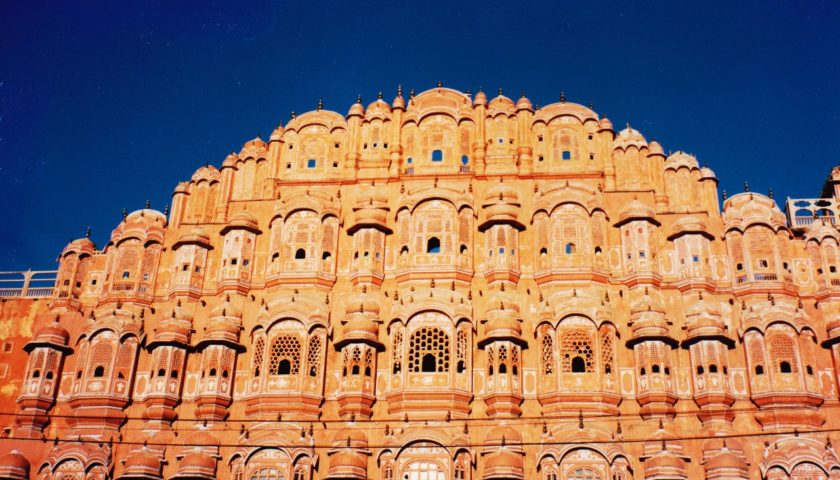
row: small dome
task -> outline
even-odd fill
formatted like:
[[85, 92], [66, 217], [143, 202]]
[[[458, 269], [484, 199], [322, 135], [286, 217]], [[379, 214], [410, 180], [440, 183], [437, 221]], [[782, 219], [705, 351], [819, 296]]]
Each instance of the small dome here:
[[282, 125], [283, 124], [279, 124], [272, 132], [270, 136], [270, 142], [276, 142], [280, 141], [285, 130]]
[[523, 95], [516, 101], [516, 111], [524, 110], [533, 111], [533, 106], [529, 99]]
[[669, 169], [676, 170], [683, 167], [691, 170], [699, 168], [699, 164], [694, 156], [682, 151], [677, 151], [668, 156], [665, 163], [665, 170]]
[[70, 336], [69, 332], [58, 323], [57, 317], [53, 322], [37, 331], [33, 339], [24, 346], [24, 350], [30, 352], [34, 347], [45, 345], [57, 348], [61, 350], [66, 349]]
[[364, 117], [365, 111], [364, 107], [361, 103], [361, 97], [358, 97], [356, 102], [352, 105], [347, 115], [348, 118], [355, 116]]
[[649, 150], [649, 155], [664, 155], [664, 151], [661, 145], [654, 139], [652, 139], [648, 146]]
[[648, 220], [657, 225], [661, 224], [655, 219], [655, 213], [653, 209], [637, 199], [635, 199], [625, 205], [619, 213], [619, 221], [614, 225], [617, 227], [634, 220]]
[[225, 159], [222, 164], [222, 169], [235, 167], [236, 163], [239, 159], [239, 158], [236, 153], [232, 152]]
[[686, 465], [685, 461], [667, 451], [663, 451], [645, 461], [645, 478], [687, 478], [685, 472]]
[[331, 454], [330, 464], [326, 478], [346, 480], [350, 479], [355, 480], [363, 480], [368, 478], [367, 473], [367, 458], [365, 454], [348, 449], [342, 449]]
[[473, 102], [475, 106], [484, 105], [488, 104], [487, 103], [487, 97], [485, 93], [481, 90], [479, 90], [476, 94], [474, 98], [474, 102]]
[[251, 158], [255, 159], [266, 158], [268, 153], [267, 145], [259, 136], [245, 143], [239, 155], [240, 158], [245, 159]]
[[522, 443], [522, 437], [520, 432], [516, 429], [507, 425], [500, 425], [502, 426], [497, 426], [490, 429], [485, 438], [485, 445], [518, 445]]
[[509, 224], [520, 230], [525, 228], [518, 218], [521, 205], [516, 190], [510, 186], [503, 183], [498, 183], [487, 190], [482, 206], [486, 216], [486, 220], [479, 226], [479, 230], [483, 231], [495, 224]]
[[187, 193], [189, 192], [189, 183], [187, 182], [179, 182], [176, 186], [174, 192], [174, 194], [178, 194]]
[[701, 167], [701, 180], [711, 179], [717, 181], [717, 179], [716, 175], [714, 171], [708, 167], [703, 166], [705, 167]]
[[89, 238], [85, 237], [83, 238], [77, 239], [70, 242], [63, 250], [60, 257], [63, 257], [67, 254], [73, 252], [77, 254], [81, 254], [84, 253], [90, 255], [94, 253], [96, 248], [94, 243]]
[[752, 225], [763, 224], [774, 230], [787, 229], [786, 217], [778, 208], [774, 200], [764, 195], [753, 192], [744, 192], [732, 196], [724, 202], [723, 211], [724, 226], [726, 231], [734, 228], [743, 231]]
[[511, 111], [515, 109], [515, 104], [511, 99], [507, 97], [502, 94], [500, 88], [499, 95], [492, 99], [487, 107], [492, 110]]
[[506, 449], [502, 449], [487, 455], [485, 462], [485, 468], [494, 470], [497, 469], [523, 469], [523, 456]]
[[674, 224], [672, 228], [672, 232], [668, 239], [673, 240], [687, 234], [699, 234], [713, 241], [714, 236], [708, 232], [708, 228], [703, 220], [696, 216], [691, 215], [687, 215], [679, 218]]
[[208, 455], [198, 452], [194, 452], [188, 454], [183, 457], [179, 464], [179, 473], [186, 470], [193, 471], [206, 470], [215, 471], [216, 461]]
[[243, 229], [251, 231], [255, 233], [260, 233], [257, 220], [251, 213], [246, 210], [242, 210], [233, 216], [223, 228], [220, 233], [223, 235], [229, 231], [235, 229]]
[[351, 315], [357, 313], [366, 313], [376, 315], [378, 315], [380, 311], [380, 306], [373, 296], [368, 294], [360, 293], [351, 296], [347, 301], [346, 314]]
[[613, 129], [613, 125], [610, 120], [606, 117], [602, 117], [599, 122], [599, 130], [607, 130], [612, 131]]
[[629, 125], [625, 129], [619, 132], [614, 142], [613, 149], [626, 149], [632, 146], [641, 149], [648, 145], [646, 140], [642, 134], [638, 131], [629, 127]]
[[333, 436], [333, 446], [337, 448], [347, 447], [360, 448], [367, 448], [368, 441], [366, 436], [363, 431], [350, 428], [342, 428]]
[[174, 343], [184, 345], [189, 345], [192, 328], [192, 314], [181, 308], [176, 308], [169, 317], [163, 319], [157, 328], [149, 345], [150, 347], [156, 344], [169, 344]]
[[144, 448], [131, 452], [127, 457], [124, 464], [124, 470], [123, 475], [119, 478], [133, 478], [156, 479], [161, 479], [160, 469], [161, 465], [160, 458], [152, 454], [149, 448]]
[[198, 245], [208, 249], [212, 248], [209, 235], [202, 227], [195, 226], [185, 233], [179, 236], [172, 248], [176, 250], [184, 245]]
[[706, 466], [707, 471], [718, 470], [739, 470], [745, 472], [749, 470], [744, 457], [735, 454], [726, 448], [719, 453], [715, 455], [707, 461]]
[[391, 112], [391, 106], [386, 102], [380, 98], [368, 105], [365, 114], [365, 118], [381, 117], [379, 118], [389, 117]]
[[220, 177], [219, 172], [214, 166], [210, 165], [206, 165], [201, 167], [195, 172], [191, 178], [191, 182], [196, 183], [202, 181], [218, 181]]
[[0, 458], [0, 478], [16, 480], [25, 480], [29, 479], [30, 463], [18, 449], [14, 449]]

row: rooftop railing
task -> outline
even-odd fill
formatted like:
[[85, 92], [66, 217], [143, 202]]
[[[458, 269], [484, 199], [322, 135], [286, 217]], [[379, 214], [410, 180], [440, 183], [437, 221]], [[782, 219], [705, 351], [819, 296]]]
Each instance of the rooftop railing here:
[[0, 272], [0, 298], [39, 298], [52, 296], [57, 276], [57, 270], [39, 271], [29, 270], [25, 271]]
[[804, 229], [810, 225], [815, 221], [825, 221], [826, 224], [837, 226], [840, 213], [840, 208], [837, 202], [834, 198], [822, 198], [796, 199], [788, 198], [786, 204], [785, 208], [789, 226], [794, 229]]

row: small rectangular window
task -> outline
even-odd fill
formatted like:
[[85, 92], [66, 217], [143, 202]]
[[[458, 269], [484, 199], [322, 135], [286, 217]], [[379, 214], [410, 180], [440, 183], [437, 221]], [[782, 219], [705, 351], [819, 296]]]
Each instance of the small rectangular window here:
[[124, 271], [122, 275], [123, 280], [124, 279], [126, 279], [130, 278], [130, 272], [126, 271]]
[[697, 255], [693, 255], [692, 257], [692, 261], [695, 263], [699, 263], [699, 256]]
[[201, 267], [200, 266], [196, 266], [195, 268], [195, 272], [198, 273], [202, 272], [201, 271]]
[[94, 286], [97, 284], [97, 279], [92, 279], [91, 281], [91, 285]]
[[431, 156], [431, 161], [434, 162], [442, 162], [443, 160], [443, 154], [442, 150], [437, 149], [439, 150], [433, 150]]
[[500, 248], [499, 249], [499, 254], [503, 254], [505, 253], [505, 249], [506, 248], [502, 247]]
[[566, 150], [562, 152], [562, 160], [571, 160], [571, 151]]
[[639, 252], [639, 258], [646, 258], [646, 252], [642, 250], [640, 251]]
[[307, 168], [311, 169], [316, 168], [316, 165], [317, 163], [315, 159], [308, 159], [307, 162]]
[[249, 259], [244, 259], [243, 262], [243, 266], [248, 266], [249, 264]]

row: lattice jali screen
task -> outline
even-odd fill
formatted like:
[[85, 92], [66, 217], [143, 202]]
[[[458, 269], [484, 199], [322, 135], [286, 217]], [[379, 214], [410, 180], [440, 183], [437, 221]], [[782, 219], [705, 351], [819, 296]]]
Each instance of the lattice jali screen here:
[[544, 374], [549, 375], [554, 374], [554, 345], [552, 332], [546, 331], [543, 335], [541, 345], [541, 360]]
[[798, 368], [793, 340], [787, 335], [783, 333], [771, 333], [768, 338], [768, 350], [775, 369], [777, 372], [781, 371], [780, 364], [785, 361], [789, 363], [791, 367], [791, 373], [798, 374]]
[[290, 364], [289, 374], [293, 375], [297, 375], [299, 371], [301, 350], [300, 340], [294, 335], [279, 335], [274, 338], [271, 344], [269, 363], [269, 374], [274, 375], [280, 374], [280, 364], [283, 360], [287, 360]]
[[572, 362], [575, 357], [579, 356], [583, 358], [585, 366], [585, 372], [589, 373], [594, 371], [594, 352], [592, 338], [586, 333], [582, 331], [571, 331], [563, 335], [561, 343], [561, 371], [564, 373], [572, 373]]
[[449, 369], [449, 363], [450, 341], [449, 337], [442, 329], [431, 327], [424, 327], [414, 332], [411, 336], [410, 341], [409, 364], [409, 371], [414, 372], [422, 372], [423, 357], [427, 354], [432, 354], [435, 358], [435, 372], [447, 372]]

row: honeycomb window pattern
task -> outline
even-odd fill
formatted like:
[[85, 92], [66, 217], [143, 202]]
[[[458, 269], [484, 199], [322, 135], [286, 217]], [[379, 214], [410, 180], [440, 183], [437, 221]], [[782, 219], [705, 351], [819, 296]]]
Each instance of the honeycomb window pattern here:
[[290, 335], [279, 335], [272, 340], [271, 349], [271, 355], [269, 361], [269, 375], [276, 375], [285, 374], [294, 375], [298, 375], [300, 364], [300, 341], [296, 336]]
[[423, 371], [424, 361], [430, 354], [434, 359], [434, 372], [442, 373], [449, 371], [449, 361], [450, 341], [448, 336], [442, 329], [431, 327], [426, 327], [416, 331], [412, 334], [410, 342], [409, 371], [414, 372], [419, 372]]
[[594, 356], [592, 340], [585, 332], [579, 331], [573, 331], [565, 334], [562, 339], [561, 347], [562, 351], [561, 364], [561, 371], [566, 374], [579, 371], [573, 368], [574, 360], [577, 357], [582, 358], [584, 363], [584, 372], [589, 373], [594, 372]]

